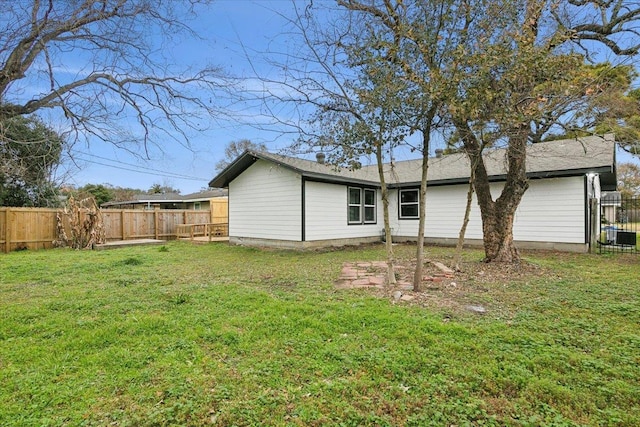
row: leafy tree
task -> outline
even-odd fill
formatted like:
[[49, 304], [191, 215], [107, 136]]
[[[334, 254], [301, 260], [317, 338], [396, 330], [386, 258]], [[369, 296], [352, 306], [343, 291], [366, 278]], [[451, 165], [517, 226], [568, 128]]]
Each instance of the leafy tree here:
[[104, 203], [110, 202], [115, 198], [113, 188], [107, 185], [101, 184], [86, 184], [76, 190], [77, 194], [76, 200], [81, 200], [86, 198], [90, 196], [94, 199], [97, 206], [100, 206]]
[[[513, 262], [520, 258], [513, 241], [513, 224], [515, 212], [528, 186], [526, 174], [526, 148], [528, 143], [538, 141], [557, 124], [580, 119], [576, 112], [583, 111], [590, 102], [590, 90], [593, 86], [593, 74], [585, 71], [583, 64], [594, 49], [593, 41], [603, 45], [616, 55], [635, 55], [640, 47], [634, 25], [640, 15], [639, 4], [622, 0], [607, 2], [552, 2], [530, 0], [523, 2], [491, 1], [470, 13], [465, 24], [465, 36], [456, 60], [456, 69], [465, 71], [466, 76], [457, 81], [456, 98], [451, 104], [449, 110], [453, 122], [473, 165], [474, 186], [481, 212], [486, 260]], [[506, 147], [507, 176], [501, 194], [494, 200], [482, 154], [484, 146], [501, 144]], [[571, 46], [581, 47], [580, 53], [572, 53]]]
[[640, 166], [634, 163], [622, 163], [617, 166], [618, 188], [621, 194], [624, 199], [640, 197]]
[[367, 58], [372, 49], [366, 45], [367, 37], [372, 35], [365, 25], [348, 16], [349, 12], [344, 9], [336, 10], [331, 23], [321, 22], [314, 13], [319, 11], [311, 5], [302, 12], [296, 8], [297, 16], [291, 23], [303, 42], [287, 60], [285, 64], [274, 64], [283, 70], [283, 81], [265, 81], [268, 87], [275, 85], [281, 89], [272, 93], [272, 98], [280, 105], [290, 104], [297, 110], [311, 110], [312, 114], [301, 119], [299, 128], [300, 136], [292, 148], [296, 151], [321, 151], [326, 157], [326, 162], [336, 168], [359, 169], [362, 156], [375, 156], [380, 181], [387, 252], [387, 283], [395, 283], [391, 229], [389, 223], [389, 194], [385, 180], [384, 159], [393, 148], [402, 141], [408, 132], [408, 127], [399, 114], [402, 110], [402, 94], [407, 94], [405, 82], [394, 78], [394, 70], [386, 64], [376, 64]]
[[223, 170], [246, 150], [259, 151], [267, 151], [266, 145], [262, 143], [255, 143], [247, 139], [243, 139], [229, 142], [225, 148], [224, 153], [224, 158], [218, 161], [215, 165], [215, 171], [220, 172]]
[[[140, 0], [107, 0], [61, 1], [25, 0], [0, 2], [0, 120], [48, 110], [58, 111], [67, 121], [77, 137], [91, 136], [119, 145], [129, 143], [146, 145], [160, 134], [164, 140], [168, 137], [188, 145], [187, 129], [200, 127], [199, 113], [216, 114], [215, 107], [208, 101], [221, 85], [219, 70], [207, 67], [194, 73], [177, 69], [167, 58], [169, 42], [179, 42], [179, 36], [197, 37], [186, 24], [188, 16], [195, 16], [197, 4], [208, 1]], [[158, 54], [157, 43], [161, 37], [163, 44], [162, 54]], [[210, 94], [204, 100], [197, 95], [203, 92]]]
[[118, 187], [113, 187], [112, 189], [113, 197], [112, 201], [116, 202], [129, 201], [133, 200], [136, 195], [145, 193], [145, 191], [141, 189], [128, 188]]
[[[414, 290], [419, 291], [422, 283], [424, 256], [424, 233], [426, 222], [426, 199], [429, 152], [432, 137], [443, 124], [441, 111], [445, 106], [448, 95], [446, 79], [442, 79], [442, 70], [446, 68], [456, 46], [455, 39], [450, 39], [448, 25], [457, 12], [450, 8], [453, 2], [417, 2], [408, 6], [400, 2], [365, 2], [353, 0], [338, 0], [339, 4], [355, 14], [350, 21], [360, 23], [356, 29], [359, 39], [348, 52], [352, 58], [351, 63], [364, 74], [371, 87], [367, 90], [375, 96], [368, 102], [375, 109], [391, 112], [384, 119], [395, 122], [394, 133], [389, 139], [396, 143], [400, 141], [407, 144], [406, 136], [416, 133], [421, 135], [419, 143], [411, 146], [412, 150], [421, 153], [422, 161], [419, 200], [420, 209], [417, 238], [416, 267], [414, 274]], [[375, 97], [377, 93], [391, 93], [395, 96]], [[432, 49], [431, 45], [440, 45], [440, 50]]]
[[171, 186], [166, 184], [162, 185], [158, 183], [154, 183], [146, 193], [149, 194], [164, 194], [171, 193], [180, 194], [180, 190], [172, 187]]
[[577, 128], [564, 127], [562, 132], [551, 133], [544, 138], [546, 140], [572, 138], [596, 134], [614, 133], [619, 147], [632, 154], [640, 155], [640, 89], [633, 89], [633, 84], [639, 75], [637, 70], [633, 66], [627, 65], [619, 65], [615, 66], [608, 62], [593, 65], [587, 64], [583, 65], [583, 72], [590, 76], [591, 83], [586, 90], [589, 102], [578, 114]]
[[22, 117], [18, 116], [0, 121], [0, 206], [50, 207], [59, 205], [57, 185], [54, 181], [56, 170], [61, 161], [61, 154], [66, 142], [57, 134], [36, 117]]
[[[441, 107], [433, 113], [449, 120], [473, 167], [471, 174], [482, 217], [486, 261], [516, 262], [520, 257], [513, 241], [513, 224], [515, 212], [528, 186], [526, 171], [526, 148], [529, 143], [537, 142], [559, 125], [578, 124], [585, 118], [578, 114], [593, 105], [594, 73], [583, 67], [598, 43], [617, 55], [636, 55], [639, 47], [635, 25], [640, 15], [638, 3], [621, 0], [605, 2], [483, 0], [441, 0], [429, 2], [384, 0], [376, 1], [340, 0], [338, 4], [361, 13], [372, 29], [370, 40], [380, 58], [398, 66], [398, 76], [414, 83], [424, 96], [405, 97], [405, 108], [424, 111], [425, 102], [439, 100]], [[494, 199], [483, 157], [485, 147], [506, 147], [507, 175], [501, 193]], [[600, 85], [603, 92], [610, 92], [611, 85]], [[423, 130], [423, 136], [434, 130], [427, 125]]]

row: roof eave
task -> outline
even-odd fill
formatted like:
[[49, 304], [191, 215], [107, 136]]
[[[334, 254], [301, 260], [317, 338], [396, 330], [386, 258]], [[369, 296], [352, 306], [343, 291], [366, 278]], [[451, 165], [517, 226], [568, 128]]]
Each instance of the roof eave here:
[[317, 173], [307, 172], [299, 172], [303, 177], [309, 180], [328, 183], [361, 185], [379, 188], [381, 186], [379, 182], [377, 182], [366, 180], [346, 177], [342, 177], [333, 175]]
[[[606, 176], [613, 175], [612, 167], [607, 165], [588, 168], [551, 171], [536, 171], [527, 173], [527, 178], [532, 179], [557, 178], [561, 177], [582, 176], [588, 173], [596, 173]], [[462, 184], [467, 184], [469, 181], [469, 177], [458, 177], [454, 178], [433, 180], [428, 180], [428, 186], [436, 186]], [[416, 187], [420, 185], [420, 181], [413, 181], [411, 182], [404, 182], [389, 184], [388, 188]], [[498, 182], [505, 181], [507, 177], [506, 173], [498, 175], [493, 175], [489, 176], [489, 182]], [[608, 183], [607, 179], [604, 183]]]
[[209, 187], [216, 188], [228, 188], [229, 183], [243, 172], [258, 159], [257, 153], [253, 153], [247, 150], [231, 163], [209, 182]]

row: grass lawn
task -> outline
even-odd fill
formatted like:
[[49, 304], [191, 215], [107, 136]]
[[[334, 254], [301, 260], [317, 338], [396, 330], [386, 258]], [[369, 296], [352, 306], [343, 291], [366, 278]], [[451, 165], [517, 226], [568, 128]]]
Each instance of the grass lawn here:
[[[103, 251], [48, 250], [0, 255], [0, 426], [338, 425], [495, 426], [640, 426], [640, 257], [532, 252], [523, 253], [526, 261], [549, 273], [506, 282], [483, 282], [485, 314], [451, 310], [446, 305], [429, 307], [389, 301], [366, 290], [336, 290], [334, 286], [343, 262], [385, 259], [382, 245], [323, 252], [266, 251], [216, 244], [199, 246], [175, 242], [162, 247], [142, 247]], [[427, 257], [446, 261], [453, 253], [451, 249], [427, 248]], [[398, 257], [412, 258], [414, 246], [397, 246]], [[482, 252], [466, 251], [466, 262], [479, 262]], [[478, 286], [472, 281], [458, 286]]]

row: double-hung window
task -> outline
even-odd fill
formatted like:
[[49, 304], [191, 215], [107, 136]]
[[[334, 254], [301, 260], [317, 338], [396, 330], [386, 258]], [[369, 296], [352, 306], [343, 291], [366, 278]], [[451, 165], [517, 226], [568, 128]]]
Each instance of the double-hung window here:
[[419, 189], [409, 189], [407, 190], [400, 190], [399, 215], [400, 219], [414, 219], [419, 218]]
[[376, 224], [376, 190], [363, 188], [349, 187], [348, 190], [348, 224]]

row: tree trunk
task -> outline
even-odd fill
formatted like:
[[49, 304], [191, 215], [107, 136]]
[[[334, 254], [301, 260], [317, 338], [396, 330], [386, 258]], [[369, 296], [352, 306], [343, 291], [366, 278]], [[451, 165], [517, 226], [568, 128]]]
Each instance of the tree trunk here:
[[475, 171], [475, 187], [483, 223], [483, 236], [485, 252], [485, 262], [499, 262], [514, 263], [520, 261], [520, 256], [513, 240], [513, 224], [516, 211], [529, 184], [526, 175], [526, 152], [528, 127], [524, 125], [509, 138], [509, 145], [506, 151], [507, 159], [507, 172], [506, 181], [499, 197], [494, 202], [491, 195], [488, 177], [482, 157], [474, 159], [478, 164]]
[[[428, 162], [429, 152], [430, 132], [423, 132], [422, 164], [421, 177], [421, 181], [419, 193], [419, 224], [417, 236], [416, 261], [416, 267], [414, 273], [413, 286], [413, 290], [417, 292], [422, 291], [422, 282], [424, 259], [424, 235], [426, 219], [426, 198], [427, 184]], [[430, 126], [426, 128], [430, 131]]]
[[496, 262], [515, 263], [520, 261], [520, 255], [513, 241], [513, 224], [515, 209], [507, 210], [499, 207], [498, 203], [494, 203], [490, 206], [481, 206], [483, 221], [483, 235], [485, 254], [484, 262]]
[[461, 271], [460, 266], [464, 241], [467, 227], [469, 222], [474, 190], [474, 186], [473, 173], [471, 178], [470, 178], [464, 217], [462, 225], [460, 230], [455, 253], [454, 257], [454, 261], [452, 267], [456, 271]]
[[376, 156], [378, 171], [381, 187], [381, 196], [383, 204], [383, 212], [385, 235], [385, 243], [387, 258], [387, 285], [394, 285], [396, 282], [394, 264], [394, 258], [392, 237], [389, 214], [389, 194], [384, 175], [382, 153], [382, 145], [379, 141], [376, 145]]
[[526, 124], [522, 124], [509, 138], [509, 144], [506, 150], [507, 174], [503, 189], [499, 197], [494, 201], [491, 192], [489, 178], [482, 154], [483, 146], [471, 130], [466, 120], [454, 119], [454, 123], [460, 134], [473, 169], [471, 173], [474, 178], [474, 186], [481, 213], [485, 254], [485, 262], [505, 262], [512, 263], [519, 262], [520, 258], [519, 253], [513, 241], [513, 225], [515, 213], [525, 192], [528, 188], [528, 181], [526, 175], [526, 149], [529, 130]]

